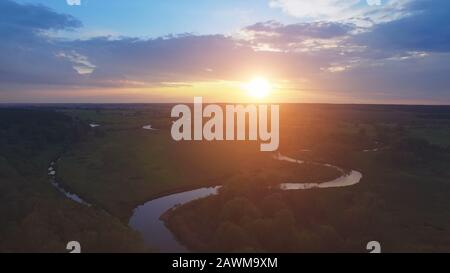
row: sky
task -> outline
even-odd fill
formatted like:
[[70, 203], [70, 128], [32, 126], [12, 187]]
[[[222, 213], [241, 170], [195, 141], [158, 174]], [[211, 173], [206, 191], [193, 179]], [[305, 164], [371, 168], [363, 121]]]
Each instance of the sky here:
[[450, 104], [450, 1], [446, 0], [229, 0], [225, 1], [199, 0], [194, 1], [180, 0], [160, 1], [148, 0], [0, 0], [0, 103], [29, 102], [80, 102], [87, 103], [110, 102], [177, 102], [192, 101], [194, 96], [201, 96], [208, 102], [249, 102], [257, 99], [248, 95], [246, 88], [255, 78], [262, 79], [270, 86], [270, 94], [263, 101], [278, 102], [433, 104]]

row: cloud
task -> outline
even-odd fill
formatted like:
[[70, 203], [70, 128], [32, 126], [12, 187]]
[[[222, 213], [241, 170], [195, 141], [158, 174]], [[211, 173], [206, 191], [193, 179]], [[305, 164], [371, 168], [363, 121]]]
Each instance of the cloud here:
[[435, 0], [431, 1], [421, 0], [417, 0], [406, 5], [405, 8], [408, 12], [408, 16], [403, 17], [396, 20], [375, 25], [370, 30], [355, 37], [354, 41], [358, 43], [367, 45], [373, 48], [388, 50], [419, 51], [446, 52], [450, 51], [450, 1], [446, 0]]
[[73, 70], [69, 61], [61, 59], [55, 56], [55, 53], [61, 50], [61, 46], [57, 41], [53, 41], [46, 33], [50, 31], [68, 30], [72, 30], [81, 26], [81, 22], [70, 15], [60, 14], [42, 5], [20, 4], [8, 0], [4, 0], [0, 2], [0, 35], [2, 38], [0, 45], [0, 89], [3, 89], [3, 84], [7, 83], [28, 84], [45, 83], [64, 84], [70, 81], [74, 82], [77, 80], [73, 76]]
[[92, 74], [96, 67], [95, 65], [91, 63], [87, 57], [80, 54], [75, 51], [71, 51], [69, 52], [61, 52], [56, 55], [58, 57], [66, 59], [73, 63], [73, 69], [78, 72], [77, 73], [81, 75]]
[[77, 5], [78, 6], [82, 5], [81, 4], [81, 0], [67, 0], [67, 4], [71, 6]]
[[41, 5], [23, 4], [19, 4], [13, 1], [7, 0], [2, 0], [0, 3], [0, 9], [1, 13], [0, 20], [0, 28], [1, 34], [13, 34], [17, 31], [23, 32], [24, 31], [37, 33], [38, 31], [51, 30], [57, 30], [78, 28], [82, 25], [80, 21], [69, 15], [61, 14], [57, 13], [46, 7]]
[[350, 34], [357, 29], [355, 25], [351, 24], [334, 22], [321, 22], [301, 23], [285, 25], [275, 21], [267, 21], [248, 26], [241, 31], [241, 37], [251, 43], [254, 49], [265, 51], [308, 51], [314, 51], [327, 48], [338, 47], [341, 42]]
[[290, 37], [301, 37], [318, 38], [327, 39], [335, 37], [347, 35], [351, 31], [354, 29], [354, 25], [335, 22], [323, 22], [301, 23], [286, 25], [284, 25], [275, 21], [266, 21], [268, 22], [257, 23], [253, 25], [246, 27], [245, 30], [256, 33], [266, 33], [269, 35], [283, 36]]
[[269, 5], [273, 8], [279, 8], [287, 14], [304, 20], [315, 21], [319, 20], [324, 21], [331, 21], [350, 22], [362, 27], [369, 27], [377, 23], [393, 21], [404, 16], [408, 13], [405, 7], [408, 3], [421, 0], [334, 0], [270, 0]]
[[360, 0], [307, 0], [303, 1], [293, 0], [270, 0], [270, 6], [276, 8], [281, 8], [285, 12], [291, 15], [297, 17], [322, 18], [340, 17], [344, 13], [346, 13], [353, 8], [358, 4]]
[[221, 35], [206, 35], [202, 36], [190, 35], [179, 35], [150, 39], [124, 38], [112, 40], [104, 37], [92, 39], [67, 42], [64, 47], [70, 47], [78, 53], [88, 58], [90, 63], [95, 64], [96, 68], [90, 77], [92, 84], [101, 84], [108, 83], [113, 85], [115, 81], [120, 85], [126, 82], [132, 83], [139, 82], [151, 86], [164, 82], [180, 82], [232, 78], [231, 74], [237, 73], [235, 66], [240, 62], [243, 68], [248, 65], [246, 61], [253, 63], [253, 50], [245, 45], [238, 45], [232, 38]]
[[380, 6], [382, 3], [382, 1], [380, 0], [367, 0], [367, 4], [370, 6]]

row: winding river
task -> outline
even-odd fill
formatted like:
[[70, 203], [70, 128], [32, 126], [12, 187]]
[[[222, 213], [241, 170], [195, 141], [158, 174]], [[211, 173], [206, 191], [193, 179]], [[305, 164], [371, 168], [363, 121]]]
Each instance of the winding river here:
[[147, 130], [158, 130], [154, 128], [153, 129], [152, 125], [146, 125], [142, 127], [142, 129]]
[[63, 194], [68, 198], [73, 201], [80, 204], [85, 205], [90, 207], [92, 205], [91, 204], [87, 202], [77, 195], [68, 191], [63, 188], [57, 180], [56, 175], [56, 163], [59, 159], [51, 162], [49, 167], [48, 170], [48, 174], [50, 178], [50, 181], [53, 187]]
[[[168, 253], [189, 252], [186, 248], [176, 240], [174, 236], [166, 227], [161, 217], [165, 212], [173, 208], [187, 203], [194, 200], [217, 194], [220, 186], [215, 187], [203, 188], [177, 193], [154, 199], [134, 209], [133, 214], [129, 222], [130, 227], [141, 233], [145, 243], [151, 247], [155, 247], [160, 251], [164, 253]], [[341, 168], [330, 164], [314, 163], [336, 169], [343, 175], [331, 181], [320, 183], [295, 183], [293, 182], [280, 184], [280, 190], [306, 190], [316, 188], [322, 188], [345, 187], [354, 185], [360, 182], [362, 175], [360, 172], [353, 170], [347, 173]], [[290, 162], [296, 164], [303, 164], [303, 161], [288, 157], [278, 153], [273, 159]]]
[[[140, 233], [147, 245], [164, 253], [180, 253], [189, 251], [183, 245], [179, 243], [171, 232], [166, 227], [164, 223], [161, 219], [162, 215], [169, 210], [195, 200], [209, 196], [218, 194], [221, 185], [215, 187], [206, 187], [172, 194], [151, 200], [135, 208], [129, 222], [129, 226]], [[284, 190], [306, 190], [316, 188], [348, 187], [359, 183], [362, 177], [360, 172], [353, 170], [346, 172], [341, 168], [330, 164], [310, 162], [310, 164], [317, 164], [336, 169], [343, 175], [333, 180], [321, 183], [298, 183], [292, 182], [280, 184], [279, 189]], [[59, 159], [50, 163], [48, 170], [51, 184], [60, 192], [73, 201], [86, 206], [92, 205], [81, 198], [81, 197], [64, 189], [57, 180], [56, 175], [56, 163]], [[272, 157], [276, 160], [289, 162], [295, 164], [304, 164], [304, 161], [295, 159], [278, 153]], [[148, 127], [147, 130], [154, 128]]]
[[[311, 162], [311, 164], [322, 165], [327, 167], [334, 168], [342, 174], [341, 176], [333, 180], [325, 182], [319, 183], [292, 183], [294, 182], [280, 184], [280, 190], [304, 190], [316, 188], [325, 188], [346, 187], [354, 185], [360, 182], [362, 175], [359, 171], [351, 170], [348, 174], [341, 168], [330, 164], [324, 163], [319, 163]], [[273, 157], [274, 159], [299, 164], [306, 163], [303, 161], [294, 159], [283, 155], [279, 153]]]
[[164, 213], [170, 209], [187, 203], [193, 200], [217, 194], [220, 187], [214, 187], [206, 188], [207, 187], [173, 194], [152, 200], [134, 209], [132, 217], [130, 218], [129, 225], [135, 230], [139, 231], [144, 240], [145, 243], [151, 247], [155, 247], [162, 252], [188, 252], [188, 250], [176, 240], [174, 236], [166, 227], [164, 223], [160, 218]]

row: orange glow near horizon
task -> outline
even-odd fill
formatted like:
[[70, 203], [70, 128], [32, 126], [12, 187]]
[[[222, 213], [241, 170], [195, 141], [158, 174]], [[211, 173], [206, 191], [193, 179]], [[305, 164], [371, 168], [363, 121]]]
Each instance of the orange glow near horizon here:
[[[42, 102], [54, 102], [109, 103], [181, 103], [192, 102], [194, 97], [203, 97], [203, 101], [207, 103], [254, 103], [329, 102], [341, 102], [338, 95], [330, 92], [323, 92], [308, 81], [295, 81], [284, 79], [271, 78], [264, 76], [256, 76], [232, 80], [225, 80], [164, 82], [157, 86], [142, 86], [118, 88], [65, 88], [64, 92], [60, 92], [60, 88], [52, 88], [44, 87], [34, 91], [39, 94]], [[27, 97], [20, 97], [16, 95], [13, 101], [20, 102], [29, 102]]]

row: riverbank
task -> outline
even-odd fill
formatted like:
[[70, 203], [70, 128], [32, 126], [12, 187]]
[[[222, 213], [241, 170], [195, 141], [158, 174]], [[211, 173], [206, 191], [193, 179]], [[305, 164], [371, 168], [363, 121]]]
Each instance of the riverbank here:
[[[190, 249], [201, 249], [196, 240], [191, 237], [192, 232], [182, 228], [174, 223], [171, 218], [176, 214], [177, 209], [190, 202], [206, 197], [219, 194], [218, 190], [219, 186], [214, 188], [202, 188], [164, 196], [163, 197], [151, 200], [135, 209], [129, 223], [132, 228], [140, 232], [147, 244], [157, 244], [160, 249], [164, 252], [186, 252]], [[360, 182], [362, 174], [356, 171], [345, 172], [343, 169], [330, 164], [325, 163], [321, 165], [331, 168], [337, 169], [341, 172], [341, 176], [333, 180], [321, 183], [283, 183], [279, 185], [278, 189], [283, 191], [302, 190], [317, 188], [342, 187], [354, 185]], [[273, 159], [280, 161], [285, 161], [296, 164], [305, 164], [305, 161], [294, 159], [280, 154], [276, 154]], [[276, 191], [276, 189], [267, 189], [270, 190]]]

